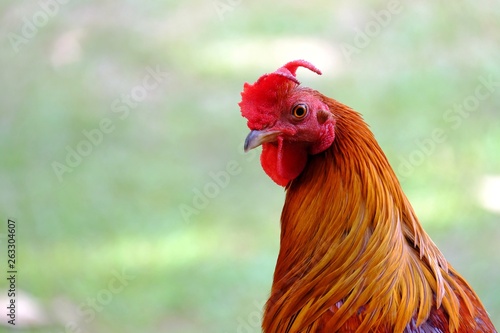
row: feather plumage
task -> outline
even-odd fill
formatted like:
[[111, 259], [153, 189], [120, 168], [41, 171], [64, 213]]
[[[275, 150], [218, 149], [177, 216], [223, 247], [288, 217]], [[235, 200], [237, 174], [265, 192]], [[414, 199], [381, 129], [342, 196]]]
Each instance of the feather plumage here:
[[[387, 159], [360, 114], [340, 103], [308, 88], [298, 88], [301, 92], [318, 100], [319, 105], [326, 105], [335, 125], [335, 140], [326, 150], [308, 156], [307, 163], [300, 174], [286, 185], [286, 199], [281, 218], [281, 243], [270, 298], [265, 307], [263, 327], [265, 333], [286, 332], [354, 332], [358, 333], [371, 332], [422, 332], [496, 332], [479, 299], [467, 283], [448, 263], [443, 255], [422, 228]], [[258, 126], [269, 127], [268, 121]]]

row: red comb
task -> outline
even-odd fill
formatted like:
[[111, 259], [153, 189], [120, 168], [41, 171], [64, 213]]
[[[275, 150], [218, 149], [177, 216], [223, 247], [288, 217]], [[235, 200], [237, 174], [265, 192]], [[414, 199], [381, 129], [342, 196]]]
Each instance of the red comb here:
[[265, 74], [257, 80], [256, 84], [263, 79], [268, 76], [273, 75], [279, 75], [284, 77], [296, 83], [297, 84], [301, 84], [296, 78], [296, 71], [298, 67], [303, 67], [308, 69], [320, 75], [322, 74], [320, 70], [310, 63], [304, 60], [295, 60], [290, 62], [289, 62], [274, 72], [269, 74]]
[[275, 107], [280, 98], [280, 93], [300, 84], [296, 77], [296, 71], [298, 67], [304, 67], [320, 75], [322, 72], [310, 63], [304, 60], [295, 60], [288, 63], [274, 72], [262, 75], [253, 85], [245, 83], [242, 94], [242, 100], [239, 104], [243, 116], [248, 119], [248, 126], [253, 129], [259, 129], [265, 126], [278, 116], [278, 109]]

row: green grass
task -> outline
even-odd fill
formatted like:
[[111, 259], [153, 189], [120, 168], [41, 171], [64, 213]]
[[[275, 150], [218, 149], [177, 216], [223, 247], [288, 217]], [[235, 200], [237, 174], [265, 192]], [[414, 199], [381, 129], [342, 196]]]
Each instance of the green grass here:
[[[339, 45], [353, 42], [357, 31], [373, 19], [370, 12], [385, 9], [388, 3], [374, 0], [365, 5], [333, 4], [327, 1], [258, 4], [243, 1], [219, 17], [211, 1], [200, 2], [145, 4], [133, 0], [123, 3], [107, 1], [96, 4], [62, 4], [57, 14], [15, 53], [6, 37], [9, 32], [21, 33], [23, 15], [29, 18], [39, 10], [38, 3], [3, 5], [0, 87], [0, 205], [1, 219], [14, 218], [18, 224], [18, 287], [38, 299], [52, 325], [24, 330], [33, 333], [62, 332], [73, 322], [83, 332], [259, 332], [260, 309], [268, 294], [279, 244], [279, 220], [284, 194], [261, 170], [257, 152], [242, 154], [242, 142], [248, 130], [237, 106], [242, 85], [282, 65], [284, 61], [305, 57], [325, 71], [320, 78], [298, 71], [304, 83], [362, 112], [396, 171], [400, 173], [401, 158], [408, 159], [437, 127], [447, 135], [401, 183], [427, 230], [451, 262], [475, 288], [494, 321], [500, 328], [500, 256], [500, 215], [484, 208], [479, 201], [479, 185], [485, 175], [500, 175], [499, 91], [495, 90], [454, 129], [442, 114], [474, 93], [480, 77], [500, 79], [497, 36], [500, 12], [478, 2], [403, 4], [402, 11], [348, 62]], [[67, 148], [76, 149], [86, 138], [82, 132], [96, 130], [103, 118], [108, 118], [114, 128], [59, 181], [52, 162], [66, 163]], [[113, 108], [114, 103], [142, 83], [148, 68], [158, 67], [170, 75], [125, 114]], [[212, 174], [225, 171], [229, 162], [239, 168], [225, 184], [214, 187]], [[116, 293], [109, 292], [117, 273], [125, 269], [131, 280]], [[208, 190], [211, 197], [194, 208], [195, 195]], [[87, 300], [102, 297], [98, 310], [91, 310]], [[180, 213], [182, 205], [194, 207], [187, 219]], [[1, 238], [3, 271], [5, 260], [5, 237]], [[0, 279], [0, 290], [6, 289], [6, 279]]]

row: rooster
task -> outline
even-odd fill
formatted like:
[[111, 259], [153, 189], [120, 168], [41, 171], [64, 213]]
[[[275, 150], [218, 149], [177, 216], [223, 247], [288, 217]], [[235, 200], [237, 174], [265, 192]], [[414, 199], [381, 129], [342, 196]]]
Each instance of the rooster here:
[[465, 280], [453, 269], [421, 226], [388, 161], [360, 114], [350, 108], [307, 87], [302, 87], [296, 77], [297, 67], [304, 67], [320, 75], [321, 71], [305, 60], [296, 60], [288, 63], [272, 73], [263, 75], [253, 84], [245, 83], [239, 106], [250, 130], [244, 145], [245, 152], [262, 145], [261, 166], [272, 180], [286, 189], [286, 197], [281, 217], [280, 249], [276, 265], [270, 297], [265, 307], [262, 326], [265, 333], [294, 332], [322, 333], [326, 332], [397, 333], [497, 332], [478, 297]]

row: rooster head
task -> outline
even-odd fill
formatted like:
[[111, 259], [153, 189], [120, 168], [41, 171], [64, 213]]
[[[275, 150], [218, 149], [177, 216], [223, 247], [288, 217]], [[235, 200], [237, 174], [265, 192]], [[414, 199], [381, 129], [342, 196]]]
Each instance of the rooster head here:
[[285, 186], [302, 172], [306, 164], [309, 155], [317, 154], [327, 149], [333, 142], [335, 135], [335, 119], [325, 103], [325, 98], [318, 92], [306, 87], [302, 87], [296, 77], [296, 71], [298, 67], [304, 67], [320, 75], [320, 71], [309, 62], [302, 60], [296, 60], [288, 63], [274, 72], [262, 76], [253, 84], [245, 83], [241, 94], [242, 99], [239, 104], [242, 115], [248, 120], [247, 124], [251, 131], [246, 138], [244, 147], [246, 151], [262, 145], [261, 163], [264, 170], [278, 185]]

